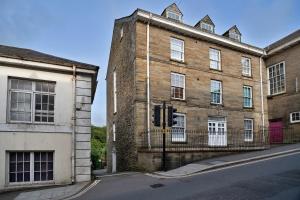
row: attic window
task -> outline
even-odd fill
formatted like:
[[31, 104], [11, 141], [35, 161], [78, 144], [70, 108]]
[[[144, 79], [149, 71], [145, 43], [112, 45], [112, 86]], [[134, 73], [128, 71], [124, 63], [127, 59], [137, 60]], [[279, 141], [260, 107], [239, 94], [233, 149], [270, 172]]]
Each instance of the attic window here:
[[229, 37], [235, 40], [240, 41], [241, 41], [241, 37], [238, 33], [234, 32], [229, 32]]
[[178, 21], [182, 21], [182, 16], [179, 14], [172, 11], [167, 11], [167, 18], [168, 18]]
[[201, 22], [201, 29], [202, 29], [206, 30], [210, 32], [214, 32], [214, 29], [212, 25], [207, 23]]

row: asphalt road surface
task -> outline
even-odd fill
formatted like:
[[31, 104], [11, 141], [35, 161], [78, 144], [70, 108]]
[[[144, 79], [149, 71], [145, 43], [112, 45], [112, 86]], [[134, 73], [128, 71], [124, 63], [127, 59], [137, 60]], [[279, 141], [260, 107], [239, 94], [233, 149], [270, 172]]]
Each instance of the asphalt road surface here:
[[126, 175], [102, 178], [100, 182], [93, 188], [75, 200], [126, 200], [146, 200], [150, 199], [157, 200], [194, 200], [198, 199], [213, 200], [274, 200], [300, 200], [300, 152], [296, 154], [290, 155], [238, 166], [222, 169], [188, 177], [177, 179], [162, 179], [150, 177], [143, 174]]

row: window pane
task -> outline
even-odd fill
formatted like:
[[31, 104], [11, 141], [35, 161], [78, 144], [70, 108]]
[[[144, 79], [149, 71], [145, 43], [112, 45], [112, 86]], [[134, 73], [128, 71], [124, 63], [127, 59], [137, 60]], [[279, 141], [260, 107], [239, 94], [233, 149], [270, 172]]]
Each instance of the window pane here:
[[28, 152], [24, 153], [24, 161], [30, 161], [30, 154], [31, 153]]
[[24, 175], [24, 182], [29, 182], [30, 180], [30, 172], [25, 172]]
[[34, 165], [34, 171], [41, 171], [41, 167], [40, 164], [42, 163], [38, 162], [35, 162]]
[[30, 162], [25, 162], [24, 165], [24, 171], [30, 171]]
[[9, 182], [16, 182], [16, 174], [14, 173], [10, 173], [9, 176]]
[[50, 96], [49, 97], [49, 104], [54, 104], [54, 96], [52, 95]]
[[48, 180], [53, 180], [53, 171], [49, 171], [48, 174]]
[[10, 163], [9, 166], [9, 172], [16, 172], [16, 163]]
[[42, 86], [42, 91], [44, 92], [48, 92], [49, 91], [48, 87], [48, 83], [43, 83]]
[[42, 83], [40, 82], [36, 82], [36, 91], [42, 91]]
[[40, 172], [34, 172], [34, 181], [40, 181], [41, 180], [40, 177]]
[[41, 161], [46, 161], [46, 152], [42, 152], [41, 155]]
[[23, 182], [23, 173], [17, 173], [17, 182]]

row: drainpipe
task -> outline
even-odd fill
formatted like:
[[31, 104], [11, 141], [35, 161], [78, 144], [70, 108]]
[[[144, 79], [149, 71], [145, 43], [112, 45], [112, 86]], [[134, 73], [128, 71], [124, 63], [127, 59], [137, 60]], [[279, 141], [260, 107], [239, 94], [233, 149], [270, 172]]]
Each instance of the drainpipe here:
[[150, 55], [149, 57], [150, 49], [149, 51], [150, 45], [150, 40], [149, 42], [150, 35], [149, 28], [150, 21], [152, 17], [152, 15], [150, 12], [149, 20], [147, 24], [147, 54], [146, 52], [147, 56], [147, 128], [148, 142], [148, 146], [149, 150], [151, 149], [151, 145], [150, 140], [151, 142], [150, 133], [150, 114]]
[[263, 134], [263, 138], [265, 141], [265, 133], [264, 129], [265, 125], [264, 107], [264, 100], [263, 85], [262, 69], [262, 62], [263, 54], [260, 58], [259, 64], [260, 68], [260, 89], [261, 95], [260, 93], [261, 99], [261, 116], [262, 120]]
[[75, 176], [75, 150], [76, 140], [75, 136], [76, 126], [76, 67], [77, 66], [73, 65], [73, 74], [72, 78], [73, 94], [73, 110], [72, 119], [73, 123], [72, 132], [72, 137], [71, 154], [71, 178], [73, 184], [76, 181]]

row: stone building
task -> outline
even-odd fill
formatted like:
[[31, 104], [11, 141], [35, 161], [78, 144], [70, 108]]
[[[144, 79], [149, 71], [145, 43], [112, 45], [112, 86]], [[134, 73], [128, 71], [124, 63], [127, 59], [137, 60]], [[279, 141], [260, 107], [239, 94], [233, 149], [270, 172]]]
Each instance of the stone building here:
[[267, 55], [265, 59], [268, 75], [267, 80], [268, 78], [268, 105], [270, 125], [270, 136], [271, 142], [280, 143], [283, 141], [284, 127], [288, 127], [292, 128], [294, 133], [300, 133], [300, 93], [299, 89], [300, 85], [299, 81], [300, 77], [300, 30], [297, 31], [281, 39], [265, 48]]
[[[184, 23], [182, 13], [175, 3], [164, 10], [161, 15], [138, 9], [129, 16], [115, 20], [106, 80], [107, 80], [107, 122], [108, 144], [108, 171], [114, 171], [130, 170], [138, 168], [153, 170], [159, 169], [161, 153], [156, 153], [149, 151], [145, 153], [139, 151], [138, 147], [142, 132], [146, 131], [150, 139], [154, 127], [152, 123], [153, 106], [166, 101], [167, 105], [171, 105], [177, 108], [176, 126], [172, 128], [179, 130], [176, 134], [177, 140], [172, 142], [190, 143], [188, 130], [206, 130], [208, 146], [228, 146], [233, 138], [238, 137], [241, 142], [252, 143], [261, 136], [260, 127], [268, 126], [267, 105], [267, 79], [266, 68], [262, 57], [265, 55], [265, 50], [242, 42], [241, 34], [236, 25], [232, 27], [222, 35], [215, 34], [215, 25], [209, 16], [206, 16], [193, 26]], [[208, 152], [196, 152], [200, 155], [187, 155], [190, 161], [212, 155]], [[240, 130], [237, 136], [229, 130]], [[171, 135], [176, 133], [170, 131]]]
[[0, 45], [0, 161], [0, 191], [40, 185], [67, 184], [74, 182], [89, 181], [91, 177], [91, 165], [90, 158], [91, 146], [90, 142], [91, 134], [91, 105], [96, 91], [98, 67], [93, 65], [78, 62], [57, 57], [28, 49]]

